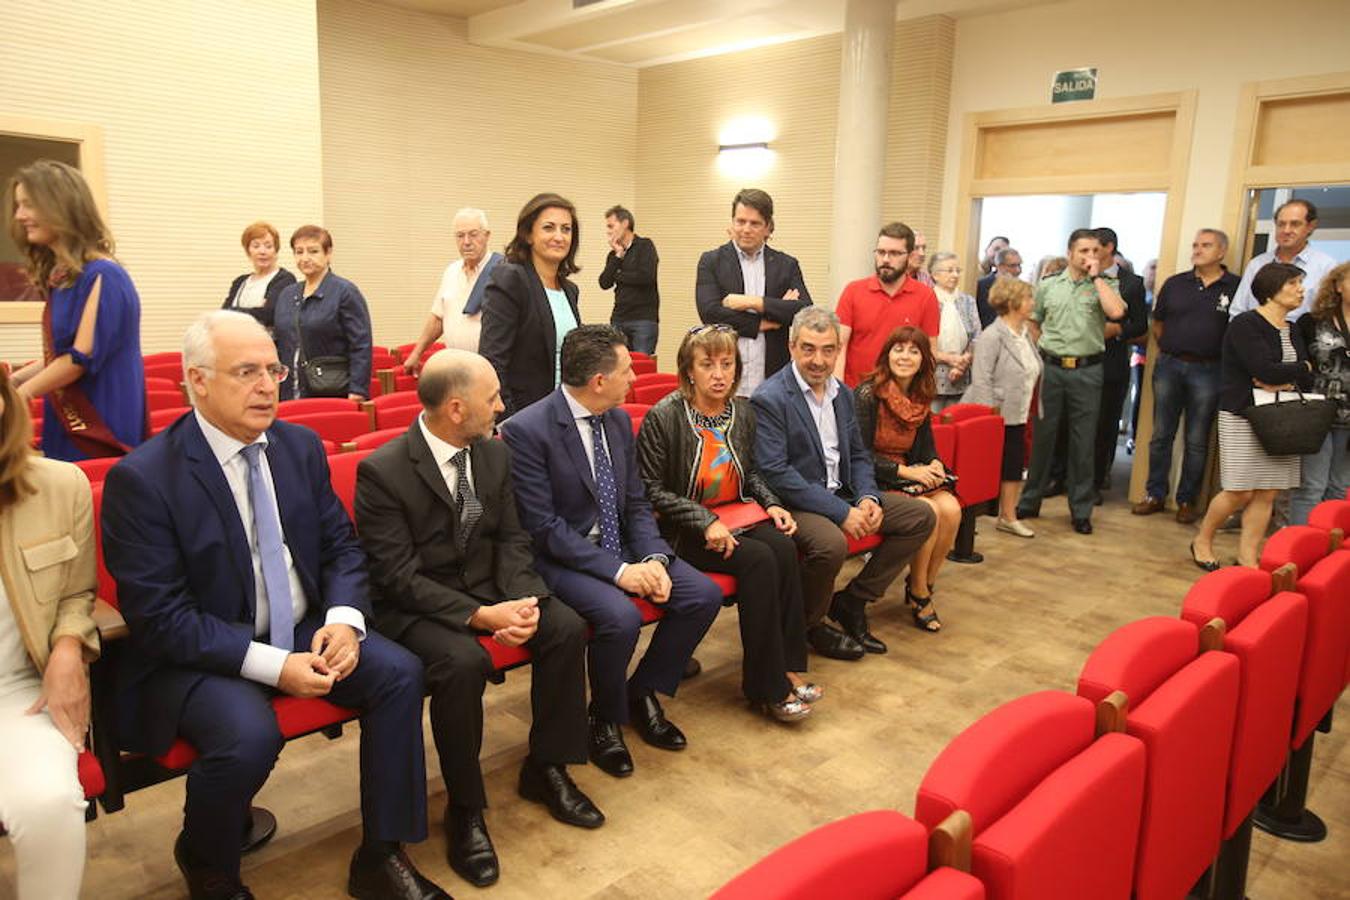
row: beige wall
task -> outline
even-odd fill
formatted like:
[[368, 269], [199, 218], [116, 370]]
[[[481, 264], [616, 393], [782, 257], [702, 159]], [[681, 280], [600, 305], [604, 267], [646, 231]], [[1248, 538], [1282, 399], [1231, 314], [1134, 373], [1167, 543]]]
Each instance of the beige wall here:
[[[833, 175], [840, 66], [840, 37], [835, 35], [641, 70], [637, 122], [637, 219], [640, 232], [654, 239], [661, 257], [662, 333], [659, 352], [671, 361], [682, 336], [698, 320], [693, 297], [699, 254], [725, 241], [732, 196], [742, 187], [761, 187], [774, 196], [776, 227], [771, 244], [797, 257], [815, 303], [833, 307], [835, 298], [828, 295], [830, 231], [834, 216]], [[946, 129], [946, 94], [954, 28], [950, 19], [936, 16], [899, 23], [895, 33], [883, 213], [935, 232], [938, 226]], [[747, 116], [765, 117], [774, 127], [775, 164], [761, 178], [745, 179], [724, 176], [717, 168], [718, 131], [730, 121]]]
[[[40, 3], [5, 3], [0, 31], [0, 114], [97, 125], [103, 129], [109, 214], [120, 258], [135, 280], [143, 301], [143, 346], [147, 352], [176, 348], [185, 325], [201, 310], [221, 305], [231, 278], [248, 266], [237, 239], [246, 223], [266, 217], [282, 228], [319, 215], [322, 208], [316, 37], [313, 0], [253, 0], [224, 4], [147, 0], [126, 5], [46, 0]], [[41, 347], [36, 328], [0, 329], [0, 358], [38, 355]]]
[[[1173, 91], [1198, 90], [1194, 135], [1185, 192], [1183, 217], [1176, 252], [1179, 266], [1185, 266], [1194, 230], [1207, 225], [1233, 229], [1237, 223], [1223, 221], [1239, 95], [1243, 82], [1345, 70], [1344, 37], [1350, 33], [1350, 4], [1342, 0], [1296, 0], [1276, 6], [1262, 0], [1137, 0], [1116, 30], [1102, 22], [1100, 4], [1077, 1], [962, 19], [957, 24], [943, 211], [943, 242], [951, 242], [964, 118], [969, 112], [1049, 104], [1050, 81], [1055, 70], [1089, 65], [1099, 67], [1098, 98], [1117, 98]], [[1088, 38], [1084, 31], [1087, 24], [1103, 24]]]
[[493, 249], [501, 250], [512, 236], [517, 212], [532, 195], [546, 190], [560, 193], [577, 205], [580, 219], [581, 309], [583, 321], [607, 321], [613, 299], [595, 283], [604, 262], [603, 210], [616, 203], [633, 204], [637, 71], [629, 68], [472, 46], [465, 39], [465, 21], [357, 0], [318, 0], [326, 225], [334, 235], [334, 271], [357, 282], [370, 302], [377, 344], [397, 345], [417, 339], [445, 265], [457, 257], [450, 220], [457, 208], [476, 205], [489, 213]]

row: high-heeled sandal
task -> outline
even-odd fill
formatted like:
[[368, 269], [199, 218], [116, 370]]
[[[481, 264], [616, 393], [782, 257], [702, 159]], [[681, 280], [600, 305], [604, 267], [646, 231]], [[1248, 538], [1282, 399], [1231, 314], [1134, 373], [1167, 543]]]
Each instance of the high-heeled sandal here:
[[800, 700], [806, 703], [813, 703], [818, 701], [823, 697], [824, 691], [822, 687], [812, 682], [792, 686], [792, 693]]
[[810, 715], [812, 710], [810, 705], [796, 696], [795, 692], [784, 700], [776, 703], [761, 704], [761, 708], [765, 714], [783, 723], [793, 723], [798, 722]]
[[910, 607], [915, 626], [926, 633], [936, 633], [941, 630], [942, 624], [934, 607], [931, 595], [923, 598], [916, 597], [908, 586], [906, 586], [905, 595], [906, 604]]

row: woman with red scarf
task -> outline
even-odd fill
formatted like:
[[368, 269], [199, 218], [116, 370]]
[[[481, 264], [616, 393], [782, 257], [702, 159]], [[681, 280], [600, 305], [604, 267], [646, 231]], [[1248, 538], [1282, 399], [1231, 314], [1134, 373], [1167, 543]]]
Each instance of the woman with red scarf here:
[[960, 504], [952, 492], [955, 481], [937, 455], [931, 427], [930, 405], [936, 392], [935, 361], [928, 336], [920, 328], [905, 326], [894, 330], [881, 349], [875, 369], [855, 390], [855, 406], [863, 440], [873, 453], [877, 485], [884, 490], [901, 491], [931, 504], [937, 516], [937, 526], [911, 560], [906, 588], [906, 599], [917, 627], [930, 633], [942, 629], [932, 601], [932, 594], [939, 572], [954, 542], [961, 518]]
[[43, 319], [44, 357], [12, 373], [21, 401], [45, 397], [42, 448], [46, 457], [69, 461], [126, 454], [145, 438], [147, 428], [143, 363], [140, 346], [140, 300], [128, 273], [113, 259], [113, 239], [79, 170], [59, 162], [41, 160], [19, 169], [6, 192], [11, 238], [27, 259], [28, 275], [46, 297]]

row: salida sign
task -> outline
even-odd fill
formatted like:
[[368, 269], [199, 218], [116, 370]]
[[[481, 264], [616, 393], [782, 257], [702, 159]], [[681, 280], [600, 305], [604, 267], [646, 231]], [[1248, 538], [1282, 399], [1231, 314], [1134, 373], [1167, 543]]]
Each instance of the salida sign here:
[[1052, 85], [1052, 103], [1056, 103], [1094, 99], [1098, 77], [1098, 69], [1094, 67], [1061, 70], [1055, 74]]

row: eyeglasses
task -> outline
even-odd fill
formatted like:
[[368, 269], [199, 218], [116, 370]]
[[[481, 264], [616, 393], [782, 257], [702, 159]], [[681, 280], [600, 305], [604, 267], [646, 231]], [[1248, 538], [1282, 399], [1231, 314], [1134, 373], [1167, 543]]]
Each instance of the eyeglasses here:
[[702, 324], [691, 327], [687, 333], [690, 336], [707, 332], [724, 332], [735, 333], [736, 329], [732, 326], [724, 323], [710, 323], [708, 324]]
[[466, 240], [477, 241], [483, 236], [484, 231], [477, 229], [466, 232], [455, 232], [454, 237], [457, 242]]
[[909, 255], [909, 251], [885, 250], [879, 248], [874, 250], [874, 253], [877, 257], [885, 259], [897, 259], [905, 257]]
[[[270, 377], [276, 384], [285, 381], [289, 374], [289, 369], [285, 364], [275, 363], [264, 367], [254, 364], [244, 364], [225, 371], [234, 380], [244, 385], [253, 385], [265, 376]], [[197, 368], [215, 371], [221, 371], [211, 366], [195, 366]]]

